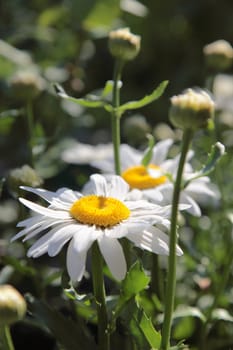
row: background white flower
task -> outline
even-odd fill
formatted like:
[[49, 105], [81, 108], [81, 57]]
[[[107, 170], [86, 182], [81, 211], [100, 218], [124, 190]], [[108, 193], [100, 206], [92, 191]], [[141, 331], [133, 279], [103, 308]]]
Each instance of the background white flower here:
[[[173, 142], [170, 138], [157, 143], [153, 148], [151, 161], [149, 166], [143, 170], [141, 164], [144, 157], [145, 153], [125, 144], [120, 146], [121, 162], [122, 176], [133, 188], [137, 188], [142, 191], [144, 196], [151, 201], [163, 205], [167, 205], [171, 204], [174, 184], [179, 162], [179, 153], [175, 158], [167, 159], [169, 150]], [[216, 186], [210, 182], [209, 178], [205, 176], [194, 180], [187, 185], [181, 192], [180, 199], [180, 209], [186, 209], [191, 214], [195, 216], [201, 216], [201, 210], [198, 203], [203, 204], [209, 201], [217, 203], [219, 199], [219, 192]], [[105, 173], [114, 173], [114, 164], [113, 157], [109, 154], [105, 159], [92, 161], [91, 164]], [[184, 173], [183, 178], [186, 179], [194, 175], [194, 171], [190, 163], [190, 161], [195, 153], [189, 150], [184, 168]], [[187, 204], [188, 207], [182, 207], [182, 204]], [[146, 187], [142, 187], [144, 183]]]
[[[22, 188], [38, 195], [49, 203], [49, 207], [44, 207], [26, 199], [20, 198], [21, 202], [37, 214], [18, 223], [18, 227], [26, 227], [13, 237], [13, 241], [24, 236], [23, 242], [42, 233], [41, 237], [34, 243], [28, 251], [28, 256], [35, 258], [47, 253], [50, 257], [57, 255], [66, 243], [70, 240], [67, 251], [67, 269], [71, 279], [80, 281], [84, 273], [87, 253], [93, 242], [97, 241], [101, 252], [111, 272], [116, 279], [120, 280], [124, 278], [126, 271], [126, 263], [122, 247], [118, 240], [123, 237], [127, 238], [140, 248], [159, 254], [168, 254], [168, 236], [160, 229], [169, 226], [170, 207], [163, 207], [150, 203], [145, 200], [128, 200], [129, 186], [120, 176], [112, 176], [108, 183], [102, 175], [96, 174], [91, 176], [88, 195], [65, 188], [53, 192], [27, 187]], [[182, 255], [181, 249], [177, 247], [177, 254]], [[152, 227], [152, 225], [159, 225], [159, 227]]]

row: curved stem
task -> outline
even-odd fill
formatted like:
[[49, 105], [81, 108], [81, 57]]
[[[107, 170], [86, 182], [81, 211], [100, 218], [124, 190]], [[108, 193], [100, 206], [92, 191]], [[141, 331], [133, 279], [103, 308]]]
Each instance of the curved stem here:
[[10, 326], [6, 325], [0, 327], [0, 345], [2, 345], [2, 349], [7, 350], [14, 350], [14, 346], [12, 340], [9, 327]]
[[174, 189], [172, 203], [171, 223], [170, 234], [169, 248], [168, 267], [168, 278], [166, 287], [165, 304], [165, 313], [162, 331], [161, 350], [168, 350], [170, 346], [170, 339], [171, 329], [172, 317], [174, 306], [175, 293], [176, 285], [176, 255], [177, 233], [177, 221], [179, 201], [182, 179], [183, 170], [185, 162], [186, 157], [192, 137], [193, 132], [189, 129], [184, 130], [183, 139], [180, 158], [179, 163]]
[[98, 350], [110, 350], [110, 342], [108, 328], [108, 318], [105, 297], [105, 289], [103, 275], [103, 262], [102, 258], [97, 242], [94, 242], [92, 249], [92, 271], [93, 285], [95, 300], [96, 301], [98, 328]]

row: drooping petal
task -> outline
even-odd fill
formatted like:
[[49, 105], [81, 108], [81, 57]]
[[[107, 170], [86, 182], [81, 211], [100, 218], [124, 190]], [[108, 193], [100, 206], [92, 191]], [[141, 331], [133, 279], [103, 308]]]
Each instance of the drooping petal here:
[[79, 234], [79, 228], [77, 224], [69, 224], [71, 225], [66, 225], [63, 227], [57, 230], [56, 234], [52, 237], [48, 245], [48, 255], [52, 257], [56, 255], [60, 252], [62, 248], [71, 237], [76, 234]]
[[[156, 227], [149, 227], [151, 228], [145, 230], [140, 234], [129, 234], [128, 237], [135, 245], [142, 249], [144, 249], [154, 253], [164, 255], [168, 255], [169, 253], [169, 236]], [[176, 250], [177, 255], [182, 255], [182, 251], [179, 246], [178, 247], [177, 245]]]
[[122, 171], [123, 171], [132, 166], [138, 165], [141, 163], [142, 157], [142, 153], [137, 150], [126, 144], [122, 144], [120, 147], [121, 163]]
[[56, 195], [56, 193], [51, 191], [48, 191], [44, 189], [39, 188], [35, 188], [26, 186], [21, 186], [20, 188], [27, 191], [35, 194], [42, 198], [48, 202], [51, 203], [53, 199]]
[[48, 217], [60, 219], [62, 220], [71, 218], [70, 217], [70, 215], [68, 212], [64, 211], [54, 210], [47, 208], [32, 202], [23, 198], [19, 198], [20, 202], [30, 209], [40, 214], [44, 215]]
[[189, 206], [190, 207], [186, 209], [188, 213], [189, 213], [194, 216], [199, 217], [201, 216], [201, 210], [199, 206], [195, 200], [189, 195], [188, 194], [187, 192], [183, 191], [182, 191], [180, 195], [180, 203], [184, 204], [188, 204]]
[[127, 270], [126, 263], [122, 247], [121, 246], [117, 239], [112, 239], [105, 236], [103, 236], [103, 238], [98, 241], [100, 249], [101, 252], [113, 276], [118, 280], [122, 280], [125, 276]]
[[173, 140], [171, 139], [167, 139], [159, 142], [154, 146], [153, 151], [153, 155], [151, 161], [151, 163], [156, 165], [160, 165], [163, 163], [167, 156], [169, 149], [171, 146], [173, 142]]
[[76, 249], [76, 246], [74, 236], [70, 243], [69, 244], [67, 251], [66, 264], [67, 262], [67, 270], [70, 277], [72, 281], [79, 281], [82, 279], [85, 269], [86, 261], [87, 251], [83, 250], [83, 251], [78, 253]]

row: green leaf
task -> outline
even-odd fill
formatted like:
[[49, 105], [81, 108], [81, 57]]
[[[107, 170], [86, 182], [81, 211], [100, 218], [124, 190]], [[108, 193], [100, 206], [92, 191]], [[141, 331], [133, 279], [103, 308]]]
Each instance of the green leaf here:
[[122, 294], [123, 298], [127, 300], [133, 297], [141, 291], [145, 289], [149, 283], [150, 279], [145, 273], [139, 261], [138, 261], [132, 265], [130, 269], [122, 283]]
[[231, 315], [230, 314], [227, 310], [222, 308], [218, 308], [218, 309], [213, 310], [211, 317], [212, 320], [221, 320], [229, 322], [233, 322], [233, 316]]
[[161, 334], [157, 331], [155, 329], [150, 319], [146, 316], [145, 312], [143, 312], [142, 315], [141, 319], [139, 323], [140, 328], [145, 336], [148, 342], [152, 348], [157, 349], [160, 347], [161, 339]]
[[70, 319], [64, 316], [56, 310], [54, 310], [48, 305], [44, 302], [38, 300], [30, 295], [26, 295], [26, 299], [28, 303], [29, 310], [37, 320], [39, 320], [42, 324], [48, 328], [57, 340], [65, 349], [74, 350], [81, 349], [83, 350], [96, 349], [95, 343], [84, 322], [80, 318], [76, 324]]
[[101, 97], [104, 98], [110, 94], [111, 94], [113, 90], [114, 82], [111, 80], [110, 80], [106, 82], [104, 88], [102, 92]]
[[225, 153], [225, 146], [219, 142], [218, 142], [212, 146], [210, 154], [209, 153], [208, 158], [206, 163], [202, 168], [200, 171], [196, 172], [194, 176], [190, 179], [185, 182], [184, 187], [186, 187], [189, 183], [195, 179], [202, 177], [207, 175], [214, 170], [218, 162], [222, 157]]
[[148, 166], [151, 160], [153, 153], [153, 148], [155, 144], [155, 141], [153, 136], [149, 134], [147, 135], [148, 141], [148, 148], [146, 150], [142, 159], [141, 164], [145, 166], [146, 167]]
[[86, 98], [75, 98], [68, 95], [67, 95], [65, 91], [59, 84], [55, 83], [54, 86], [56, 92], [59, 97], [66, 99], [69, 101], [71, 101], [85, 107], [92, 108], [96, 108], [101, 107], [105, 105], [105, 102], [101, 100], [98, 96], [92, 95], [87, 95]]
[[180, 305], [175, 311], [173, 315], [173, 318], [193, 317], [195, 317], [199, 319], [204, 323], [206, 320], [206, 319], [203, 313], [197, 307], [193, 307], [185, 305]]
[[136, 101], [131, 101], [124, 104], [119, 107], [118, 112], [122, 114], [124, 111], [132, 109], [136, 109], [141, 108], [151, 103], [159, 98], [163, 93], [165, 89], [168, 84], [168, 81], [164, 81], [149, 95], [148, 95], [141, 99]]

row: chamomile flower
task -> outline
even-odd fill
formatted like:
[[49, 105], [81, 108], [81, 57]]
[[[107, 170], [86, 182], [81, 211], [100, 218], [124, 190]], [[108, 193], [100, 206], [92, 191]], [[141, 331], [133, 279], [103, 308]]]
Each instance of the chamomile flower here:
[[[162, 205], [167, 205], [171, 204], [174, 185], [179, 162], [179, 153], [175, 158], [167, 159], [169, 149], [173, 142], [170, 138], [157, 143], [153, 148], [150, 163], [147, 167], [142, 164], [145, 154], [144, 152], [137, 150], [128, 145], [124, 144], [120, 147], [122, 177], [129, 185], [131, 189], [139, 189], [143, 194], [143, 196], [152, 202]], [[202, 203], [207, 200], [215, 201], [219, 199], [219, 193], [216, 187], [211, 183], [207, 176], [192, 181], [181, 191], [180, 200], [180, 209], [185, 209], [192, 215], [197, 216], [201, 216], [201, 210], [198, 203]], [[92, 161], [91, 164], [105, 173], [114, 173], [114, 161], [112, 156], [108, 155], [105, 159]], [[190, 179], [195, 174], [191, 165], [190, 161], [194, 154], [192, 151], [189, 150], [184, 168], [183, 180]]]
[[[52, 257], [58, 254], [66, 243], [69, 242], [67, 252], [67, 270], [72, 281], [80, 281], [84, 273], [87, 253], [93, 242], [97, 241], [101, 252], [113, 276], [119, 280], [123, 279], [126, 273], [126, 263], [122, 248], [118, 239], [125, 237], [134, 243], [138, 247], [159, 254], [168, 254], [168, 237], [161, 229], [169, 225], [170, 208], [156, 205], [144, 200], [126, 200], [129, 189], [128, 184], [120, 177], [115, 175], [107, 182], [103, 175], [95, 174], [90, 177], [89, 194], [85, 195], [66, 188], [53, 192], [27, 187], [22, 188], [38, 195], [50, 204], [47, 208], [26, 199], [20, 198], [21, 203], [36, 213], [36, 215], [18, 223], [18, 227], [25, 227], [13, 237], [13, 241], [24, 236], [23, 242], [42, 233], [41, 237], [35, 241], [28, 251], [28, 256], [35, 258], [47, 253]], [[181, 249], [177, 247], [177, 254], [182, 255]], [[157, 224], [160, 228], [152, 226]]]

